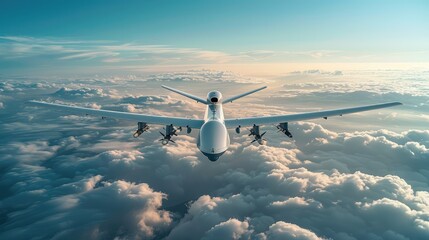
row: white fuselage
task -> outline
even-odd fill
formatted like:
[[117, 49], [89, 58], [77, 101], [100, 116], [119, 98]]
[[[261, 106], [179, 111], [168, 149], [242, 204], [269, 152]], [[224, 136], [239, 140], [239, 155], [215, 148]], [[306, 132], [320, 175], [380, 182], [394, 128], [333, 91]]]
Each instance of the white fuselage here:
[[[207, 106], [204, 118], [205, 123], [202, 126], [200, 130], [197, 142], [197, 145], [200, 151], [212, 161], [216, 161], [228, 148], [230, 144], [230, 140], [228, 132], [224, 122], [224, 116], [221, 102], [219, 100], [221, 99], [221, 95], [218, 91], [213, 91], [208, 94], [208, 99], [209, 103]], [[217, 102], [210, 101], [214, 95], [216, 96]]]

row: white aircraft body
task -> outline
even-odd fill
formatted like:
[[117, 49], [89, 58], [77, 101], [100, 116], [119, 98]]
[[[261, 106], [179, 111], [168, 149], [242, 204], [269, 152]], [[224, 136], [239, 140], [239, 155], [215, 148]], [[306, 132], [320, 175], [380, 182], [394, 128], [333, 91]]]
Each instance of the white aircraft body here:
[[36, 101], [30, 101], [30, 103], [38, 105], [52, 107], [57, 109], [79, 114], [96, 115], [104, 117], [130, 120], [138, 122], [138, 128], [133, 137], [137, 137], [149, 129], [148, 124], [165, 125], [165, 133], [160, 132], [163, 137], [160, 141], [165, 145], [171, 142], [175, 143], [171, 138], [185, 126], [188, 134], [193, 129], [200, 129], [198, 136], [197, 145], [200, 151], [212, 161], [216, 161], [228, 148], [230, 144], [230, 138], [227, 129], [235, 128], [236, 133], [240, 133], [240, 127], [251, 126], [249, 135], [254, 137], [252, 143], [256, 141], [260, 144], [265, 144], [266, 140], [262, 138], [265, 132], [261, 134], [259, 130], [259, 125], [278, 124], [277, 128], [291, 139], [292, 135], [288, 129], [288, 122], [330, 117], [359, 112], [401, 105], [399, 102], [393, 102], [371, 105], [348, 108], [293, 114], [254, 117], [225, 119], [223, 112], [223, 105], [234, 101], [238, 99], [266, 88], [262, 87], [230, 98], [224, 99], [219, 91], [210, 91], [205, 99], [190, 94], [167, 86], [162, 86], [164, 88], [189, 98], [206, 105], [206, 110], [204, 119], [198, 119], [150, 115], [106, 110], [94, 109], [51, 103]]

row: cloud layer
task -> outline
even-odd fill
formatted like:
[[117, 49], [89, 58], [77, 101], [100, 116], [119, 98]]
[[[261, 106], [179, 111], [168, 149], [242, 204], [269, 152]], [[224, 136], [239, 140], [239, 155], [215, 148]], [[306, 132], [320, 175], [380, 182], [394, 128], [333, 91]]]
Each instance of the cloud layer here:
[[[365, 90], [363, 81], [345, 80], [352, 76], [356, 79], [367, 79], [368, 75], [348, 72], [326, 74], [322, 71], [295, 72], [266, 82], [272, 90], [264, 95], [256, 95], [242, 100], [242, 113], [233, 112], [236, 103], [224, 107], [228, 116], [247, 116], [300, 111], [317, 108], [331, 108], [348, 105], [341, 100], [359, 104], [384, 100], [403, 100], [406, 104], [405, 108], [334, 119], [292, 123], [290, 127], [295, 139], [290, 140], [275, 131], [274, 127], [266, 125], [268, 146], [252, 145], [245, 133], [238, 135], [231, 131], [232, 145], [218, 162], [211, 163], [195, 147], [197, 129], [189, 135], [182, 133], [175, 139], [177, 144], [163, 147], [158, 143], [160, 127], [152, 126], [150, 131], [137, 139], [130, 137], [136, 124], [112, 119], [100, 119], [87, 116], [61, 115], [53, 111], [26, 106], [23, 102], [32, 98], [98, 108], [179, 116], [202, 117], [201, 105], [167, 92], [155, 92], [161, 84], [170, 84], [186, 90], [188, 81], [194, 84], [193, 93], [204, 96], [208, 79], [212, 87], [227, 87], [225, 94], [231, 94], [260, 86], [247, 79], [228, 72], [202, 71], [155, 75], [140, 79], [81, 79], [38, 81], [15, 79], [5, 79], [0, 86], [1, 109], [0, 182], [1, 189], [0, 238], [11, 239], [45, 238], [134, 239], [323, 239], [425, 239], [429, 237], [429, 166], [429, 132], [425, 127], [424, 118], [405, 121], [402, 116], [424, 114], [429, 99], [418, 89], [427, 87], [423, 81], [403, 79], [410, 72], [392, 73], [385, 78], [392, 78], [400, 85], [383, 87], [384, 77]], [[284, 102], [296, 107], [286, 108]], [[381, 77], [385, 72], [373, 73]], [[385, 119], [392, 112], [398, 113]], [[428, 76], [419, 73], [422, 79]]]

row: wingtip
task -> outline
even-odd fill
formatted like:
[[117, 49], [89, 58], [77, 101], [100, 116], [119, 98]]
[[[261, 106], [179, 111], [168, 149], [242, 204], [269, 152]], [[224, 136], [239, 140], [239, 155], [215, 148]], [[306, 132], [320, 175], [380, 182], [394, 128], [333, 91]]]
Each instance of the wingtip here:
[[387, 102], [383, 104], [380, 105], [386, 105], [384, 106], [390, 107], [402, 105], [404, 105], [400, 102]]
[[48, 104], [46, 102], [35, 100], [27, 100], [29, 101], [25, 101], [24, 104], [30, 106], [39, 106], [44, 104]]

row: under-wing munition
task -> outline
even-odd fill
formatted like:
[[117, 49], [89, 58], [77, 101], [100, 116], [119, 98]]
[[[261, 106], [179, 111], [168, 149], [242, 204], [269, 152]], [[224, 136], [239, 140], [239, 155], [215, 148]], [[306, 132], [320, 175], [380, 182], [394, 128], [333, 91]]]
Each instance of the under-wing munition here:
[[170, 125], [166, 125], [164, 129], [165, 131], [165, 133], [160, 132], [160, 134], [164, 137], [158, 141], [161, 141], [164, 146], [170, 142], [175, 143], [175, 141], [171, 139], [173, 135], [174, 136], [177, 136], [177, 132], [182, 130], [180, 129], [182, 128], [175, 128], [171, 123]]
[[279, 130], [280, 131], [284, 133], [284, 134], [290, 138], [292, 138], [293, 137], [288, 128], [288, 122], [284, 122], [286, 123], [281, 123], [276, 126]]
[[265, 145], [266, 143], [266, 139], [261, 138], [267, 133], [265, 132], [261, 134], [260, 133], [260, 126], [254, 125], [253, 126], [250, 130], [249, 129], [250, 133], [249, 136], [253, 136], [254, 138], [254, 140], [250, 142], [253, 143], [256, 141], [261, 145]]
[[142, 122], [138, 122], [138, 128], [134, 134], [133, 135], [134, 138], [136, 138], [140, 136], [141, 134], [149, 129], [149, 125], [148, 127], [147, 123]]

